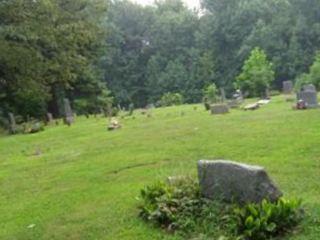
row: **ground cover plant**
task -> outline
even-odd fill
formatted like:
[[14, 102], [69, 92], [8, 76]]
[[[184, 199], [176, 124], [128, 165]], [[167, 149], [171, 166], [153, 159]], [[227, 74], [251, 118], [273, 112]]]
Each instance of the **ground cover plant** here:
[[139, 196], [140, 189], [171, 176], [189, 175], [196, 179], [196, 165], [198, 159], [226, 159], [264, 166], [286, 196], [301, 198], [307, 212], [300, 229], [279, 239], [288, 240], [311, 240], [318, 239], [320, 235], [320, 190], [319, 186], [320, 152], [319, 146], [320, 136], [320, 110], [294, 111], [282, 95], [273, 98], [270, 104], [261, 107], [258, 111], [250, 112], [232, 109], [229, 115], [213, 116], [205, 111], [203, 105], [186, 105], [154, 109], [151, 118], [134, 111], [133, 117], [128, 117], [119, 120], [123, 126], [119, 131], [107, 132], [108, 121], [100, 116], [96, 118], [77, 117], [75, 123], [70, 127], [61, 124], [47, 126], [45, 131], [33, 134], [8, 136], [4, 135], [0, 137], [0, 204], [1, 208], [0, 221], [0, 239], [32, 240], [37, 239], [69, 239], [134, 239], [145, 240], [154, 239], [179, 240], [184, 238], [177, 234], [159, 230], [137, 217], [139, 213], [137, 206], [141, 203]]

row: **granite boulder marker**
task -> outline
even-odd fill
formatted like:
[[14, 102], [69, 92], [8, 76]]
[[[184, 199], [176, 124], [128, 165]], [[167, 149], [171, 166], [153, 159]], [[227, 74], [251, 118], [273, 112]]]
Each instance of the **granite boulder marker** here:
[[315, 86], [311, 84], [310, 84], [303, 86], [301, 90], [297, 95], [297, 101], [303, 101], [305, 104], [306, 108], [315, 108], [319, 107], [317, 96], [317, 92]]
[[243, 164], [230, 161], [220, 160], [200, 160], [198, 163], [198, 173], [201, 193], [205, 197], [209, 199], [222, 200], [228, 202], [232, 202], [234, 201], [241, 204], [246, 203], [260, 203], [263, 199], [267, 199], [271, 201], [275, 201], [282, 196], [282, 192], [278, 189], [274, 183], [269, 177], [266, 171], [262, 167]]

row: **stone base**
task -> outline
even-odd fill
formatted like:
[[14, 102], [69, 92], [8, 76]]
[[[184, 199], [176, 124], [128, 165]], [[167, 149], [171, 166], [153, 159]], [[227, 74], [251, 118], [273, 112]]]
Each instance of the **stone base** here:
[[214, 104], [216, 105], [211, 105], [211, 114], [224, 114], [229, 113], [229, 109], [228, 105], [224, 104]]

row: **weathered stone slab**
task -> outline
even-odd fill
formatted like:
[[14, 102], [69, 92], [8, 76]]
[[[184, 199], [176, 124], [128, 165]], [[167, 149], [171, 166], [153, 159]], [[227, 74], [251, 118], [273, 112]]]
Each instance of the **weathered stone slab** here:
[[293, 90], [293, 82], [291, 81], [284, 81], [283, 84], [283, 93], [286, 94], [291, 94]]
[[215, 105], [211, 105], [211, 113], [214, 114], [224, 114], [229, 113], [229, 108], [227, 104], [213, 104]]
[[277, 188], [266, 172], [262, 167], [243, 164], [230, 161], [220, 160], [200, 160], [198, 163], [198, 173], [201, 192], [203, 196], [210, 199], [223, 200], [228, 202], [249, 203], [251, 202], [258, 203], [264, 199], [268, 199], [274, 201], [281, 197], [282, 195], [281, 191]]
[[254, 104], [249, 104], [244, 107], [244, 109], [245, 111], [250, 110], [256, 110], [260, 108], [260, 107], [259, 103], [252, 103]]

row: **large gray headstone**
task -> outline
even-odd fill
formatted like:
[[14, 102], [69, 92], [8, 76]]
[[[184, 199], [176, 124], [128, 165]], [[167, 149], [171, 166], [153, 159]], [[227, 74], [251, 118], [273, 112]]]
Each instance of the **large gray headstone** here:
[[315, 86], [311, 84], [310, 84], [303, 86], [302, 90], [297, 94], [298, 101], [301, 100], [305, 103], [307, 108], [316, 108], [319, 106], [317, 96], [317, 92]]
[[291, 94], [293, 90], [293, 82], [291, 81], [284, 81], [283, 84], [283, 93], [286, 94]]
[[9, 116], [10, 132], [13, 133], [15, 133], [17, 129], [17, 127], [15, 117], [13, 113], [10, 113], [8, 114]]
[[213, 104], [215, 105], [211, 105], [211, 114], [224, 114], [229, 113], [229, 108], [227, 104]]
[[65, 119], [64, 119], [66, 124], [71, 125], [74, 121], [74, 117], [71, 107], [69, 99], [65, 98], [64, 101], [64, 109]]
[[236, 163], [236, 162], [221, 160], [200, 160], [198, 163], [198, 173], [201, 192], [203, 196], [209, 199], [223, 200], [229, 202], [235, 201], [239, 203], [251, 203], [249, 202], [259, 203], [264, 199], [268, 199], [275, 202], [282, 194], [269, 177], [266, 171], [262, 167]]

